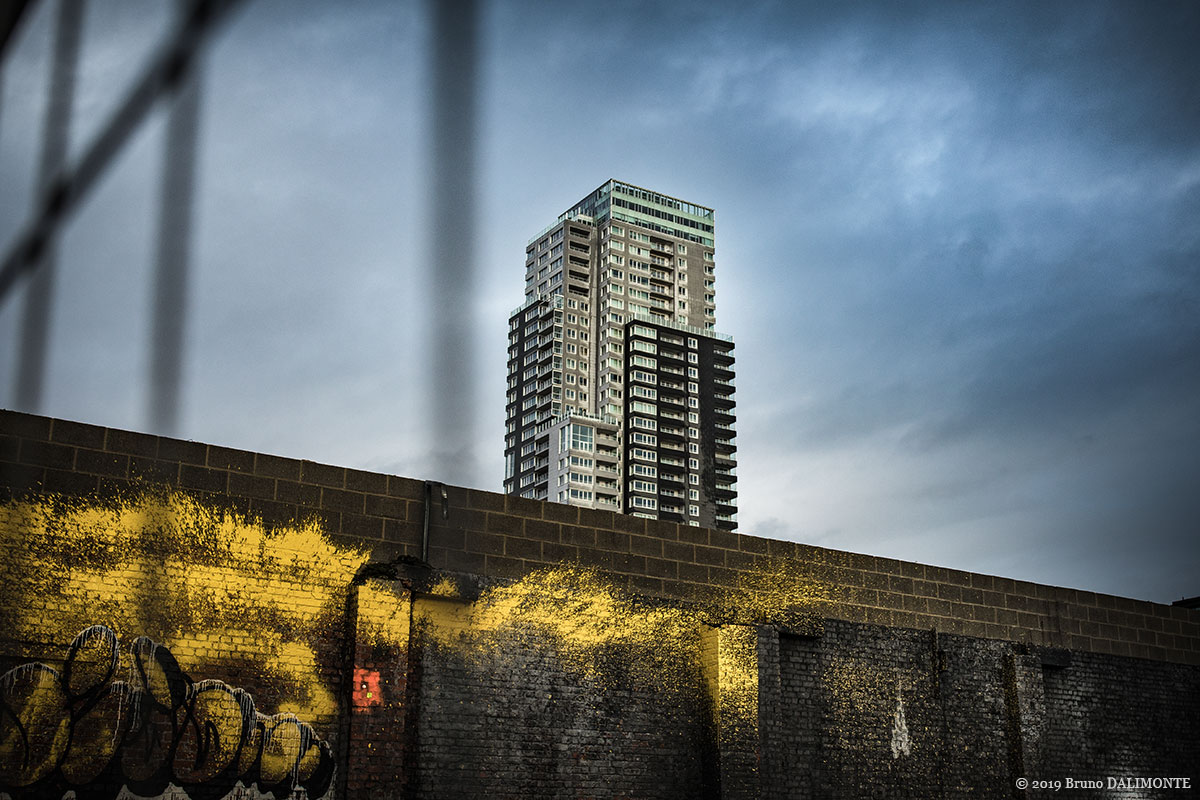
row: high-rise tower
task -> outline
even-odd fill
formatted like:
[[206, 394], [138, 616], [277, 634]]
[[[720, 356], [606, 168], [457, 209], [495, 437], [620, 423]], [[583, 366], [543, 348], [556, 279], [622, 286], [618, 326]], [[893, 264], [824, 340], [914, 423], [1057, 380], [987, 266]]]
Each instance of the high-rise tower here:
[[736, 464], [732, 338], [715, 332], [714, 210], [610, 179], [530, 240], [526, 249], [525, 302], [511, 314], [509, 326], [505, 493], [729, 530], [736, 528]]

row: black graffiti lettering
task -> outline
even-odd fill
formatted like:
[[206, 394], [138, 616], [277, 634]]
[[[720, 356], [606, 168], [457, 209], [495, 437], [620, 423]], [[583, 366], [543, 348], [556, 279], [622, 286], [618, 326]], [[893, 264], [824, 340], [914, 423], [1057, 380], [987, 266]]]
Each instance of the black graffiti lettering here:
[[17, 800], [60, 797], [72, 790], [80, 800], [114, 800], [125, 788], [141, 797], [162, 794], [171, 783], [180, 787], [194, 800], [218, 800], [240, 784], [281, 799], [302, 787], [310, 798], [324, 797], [333, 779], [333, 753], [311, 727], [290, 714], [267, 716], [258, 712], [249, 693], [218, 680], [191, 681], [167, 648], [141, 636], [131, 646], [130, 682], [113, 680], [121, 657], [116, 633], [100, 625], [82, 630], [70, 646], [62, 673], [42, 663], [23, 664], [0, 677], [0, 790]]

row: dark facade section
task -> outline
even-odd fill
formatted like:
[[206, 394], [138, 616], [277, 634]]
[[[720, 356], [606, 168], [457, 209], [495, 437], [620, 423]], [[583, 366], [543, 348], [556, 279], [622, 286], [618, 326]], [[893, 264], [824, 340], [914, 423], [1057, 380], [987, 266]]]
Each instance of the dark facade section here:
[[736, 529], [736, 448], [734, 428], [733, 343], [703, 333], [688, 326], [637, 319], [626, 324], [624, 451], [626, 456], [624, 481], [626, 513], [726, 530]]
[[536, 439], [545, 437], [547, 426], [540, 423], [561, 413], [563, 346], [563, 297], [557, 294], [528, 303], [517, 309], [510, 318], [509, 330], [508, 395], [505, 452], [506, 463], [505, 493], [532, 496], [546, 491], [548, 458], [545, 446], [538, 449]]
[[701, 448], [701, 470], [700, 479], [702, 495], [711, 498], [712, 519], [702, 513], [698, 524], [730, 530], [736, 529], [737, 499], [735, 419], [733, 342], [709, 337], [697, 337], [699, 352], [700, 376], [699, 389]]

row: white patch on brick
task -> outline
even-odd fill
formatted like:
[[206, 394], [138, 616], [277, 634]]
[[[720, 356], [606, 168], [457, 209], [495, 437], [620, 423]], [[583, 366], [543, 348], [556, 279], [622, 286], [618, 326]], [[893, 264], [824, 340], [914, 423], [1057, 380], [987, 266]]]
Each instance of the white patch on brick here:
[[906, 723], [902, 698], [898, 686], [897, 691], [897, 706], [895, 711], [891, 743], [891, 748], [894, 759], [898, 759], [901, 755], [909, 755], [911, 751], [910, 739]]

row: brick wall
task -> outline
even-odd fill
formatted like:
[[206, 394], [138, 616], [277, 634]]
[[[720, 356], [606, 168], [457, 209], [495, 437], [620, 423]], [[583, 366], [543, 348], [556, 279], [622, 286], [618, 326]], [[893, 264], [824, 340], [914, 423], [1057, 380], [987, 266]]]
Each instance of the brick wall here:
[[0, 413], [0, 672], [0, 796], [59, 799], [68, 791], [115, 797], [125, 786], [146, 797], [287, 796], [302, 787], [310, 798], [572, 797], [751, 798], [1014, 796], [1014, 778], [1195, 773], [1200, 754], [1193, 732], [1200, 704], [1200, 611], [601, 512], [24, 414]]
[[[1074, 653], [1068, 658], [1042, 668], [1045, 720], [1042, 741], [1042, 772], [1051, 775], [1134, 776], [1170, 776], [1190, 763], [1192, 775], [1200, 764], [1200, 746], [1196, 734], [1200, 711], [1200, 674], [1195, 670], [1168, 663], [1129, 662], [1106, 659], [1090, 653]], [[1073, 796], [1093, 796], [1097, 793], [1082, 791]]]
[[693, 800], [704, 796], [700, 755], [705, 730], [699, 686], [685, 677], [668, 698], [656, 684], [628, 674], [591, 681], [577, 674], [552, 650], [536, 640], [503, 641], [479, 659], [465, 659], [455, 649], [420, 640], [422, 671], [414, 716], [419, 720], [416, 748], [422, 755], [416, 762], [411, 787], [412, 797], [488, 797], [531, 798], [584, 796], [637, 798], [647, 800]]
[[[428, 561], [436, 568], [515, 579], [538, 567], [569, 561], [604, 569], [635, 593], [692, 600], [737, 583], [740, 575], [772, 558], [795, 559], [831, 589], [819, 612], [831, 618], [1200, 665], [1200, 612], [1184, 608], [750, 536], [549, 503], [452, 486], [439, 487], [432, 506]], [[166, 484], [262, 518], [269, 525], [316, 517], [333, 536], [376, 547], [376, 559], [421, 555], [425, 487], [422, 481], [5, 411], [0, 416], [0, 489], [9, 498], [31, 490], [76, 495], [114, 492], [145, 481]]]
[[[1051, 780], [1191, 775], [1194, 783], [1200, 756], [1194, 721], [1200, 717], [1200, 672], [1182, 665], [1067, 651], [1015, 648], [1001, 642], [829, 620], [819, 638], [780, 637], [779, 746], [771, 750], [783, 779], [772, 782], [763, 796], [801, 800], [883, 796], [897, 798], [1027, 796], [1014, 790], [1016, 777]], [[1110, 795], [1094, 791], [1029, 791], [1030, 796], [1090, 797]], [[902, 710], [904, 736], [898, 735], [897, 717]], [[1154, 792], [1127, 796], [1173, 796]]]

